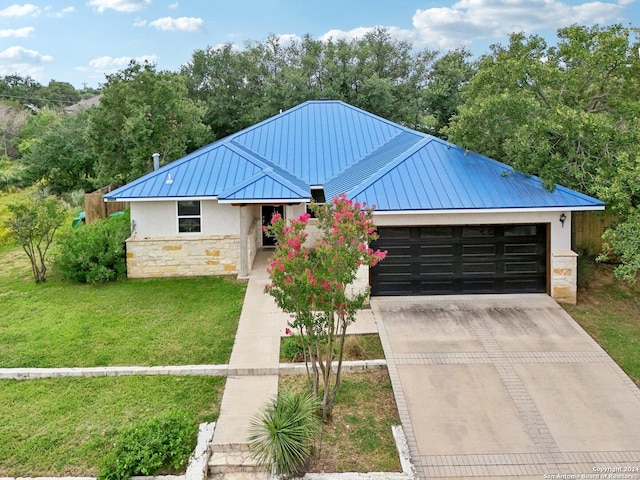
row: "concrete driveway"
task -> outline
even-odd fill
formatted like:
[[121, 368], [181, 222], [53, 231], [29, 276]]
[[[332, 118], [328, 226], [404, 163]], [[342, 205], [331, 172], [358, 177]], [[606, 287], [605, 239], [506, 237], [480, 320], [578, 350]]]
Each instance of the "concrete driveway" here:
[[554, 300], [545, 295], [480, 295], [475, 296], [403, 297], [375, 297], [371, 303], [387, 358], [399, 410], [415, 466], [420, 478], [635, 478], [640, 479], [640, 390]]

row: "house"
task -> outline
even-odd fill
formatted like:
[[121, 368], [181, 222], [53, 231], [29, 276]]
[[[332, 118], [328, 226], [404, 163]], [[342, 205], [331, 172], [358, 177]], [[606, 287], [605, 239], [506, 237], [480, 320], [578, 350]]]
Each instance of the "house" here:
[[538, 178], [518, 173], [506, 165], [437, 138], [409, 129], [339, 101], [309, 101], [196, 151], [107, 194], [104, 200], [130, 202], [134, 232], [127, 242], [128, 277], [204, 275], [249, 275], [257, 250], [272, 245], [272, 240], [264, 236], [261, 228], [277, 212], [290, 219], [301, 215], [311, 200], [328, 201], [343, 192], [349, 197], [376, 206], [375, 218], [380, 237], [375, 247], [389, 251], [386, 260], [370, 270], [371, 295], [401, 295], [540, 292], [566, 302], [575, 302], [577, 255], [571, 249], [571, 212], [604, 209], [603, 202], [558, 185], [553, 192], [544, 189]]

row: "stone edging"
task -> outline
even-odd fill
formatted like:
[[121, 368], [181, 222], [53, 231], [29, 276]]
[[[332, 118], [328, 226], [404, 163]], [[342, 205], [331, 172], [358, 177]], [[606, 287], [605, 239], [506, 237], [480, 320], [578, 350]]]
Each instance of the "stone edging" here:
[[[401, 426], [393, 426], [392, 430], [398, 451], [403, 472], [383, 472], [361, 473], [354, 472], [342, 473], [306, 473], [302, 480], [417, 480], [416, 470], [411, 462], [408, 446]], [[211, 443], [216, 423], [204, 423], [199, 426], [198, 440], [194, 453], [190, 458], [188, 467], [185, 475], [149, 476], [140, 476], [132, 477], [132, 480], [206, 480], [208, 476], [208, 463], [211, 452]], [[95, 477], [0, 477], [0, 480], [96, 480]], [[272, 480], [278, 480], [278, 476], [272, 476]]]
[[[0, 380], [8, 379], [21, 380], [48, 378], [121, 376], [144, 375], [206, 376], [257, 375], [298, 374], [306, 373], [305, 363], [281, 363], [277, 369], [261, 368], [239, 369], [230, 369], [228, 365], [195, 365], [173, 366], [154, 366], [150, 367], [134, 366], [50, 368], [0, 368]], [[387, 366], [386, 360], [348, 361], [343, 361], [343, 371], [350, 372], [376, 370]]]

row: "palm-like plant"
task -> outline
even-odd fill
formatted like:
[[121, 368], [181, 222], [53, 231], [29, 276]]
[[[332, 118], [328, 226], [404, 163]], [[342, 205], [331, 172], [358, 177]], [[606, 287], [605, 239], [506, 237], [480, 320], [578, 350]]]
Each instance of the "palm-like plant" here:
[[296, 393], [285, 388], [266, 407], [263, 412], [252, 419], [250, 427], [249, 446], [254, 458], [261, 464], [270, 468], [276, 475], [288, 475], [301, 474], [313, 452], [316, 437], [321, 433], [321, 422], [318, 415], [319, 401], [308, 393]]

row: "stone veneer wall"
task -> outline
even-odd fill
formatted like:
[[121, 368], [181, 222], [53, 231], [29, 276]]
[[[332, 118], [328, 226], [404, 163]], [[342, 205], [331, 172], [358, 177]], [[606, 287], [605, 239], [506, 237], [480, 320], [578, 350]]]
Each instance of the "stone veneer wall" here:
[[128, 238], [127, 243], [127, 274], [129, 278], [225, 275], [237, 275], [239, 271], [240, 258], [239, 237], [235, 235], [213, 235], [215, 236], [139, 238]]
[[556, 301], [564, 303], [576, 304], [577, 300], [577, 259], [578, 255], [574, 252], [570, 251], [560, 251], [552, 252], [551, 259], [551, 295]]

